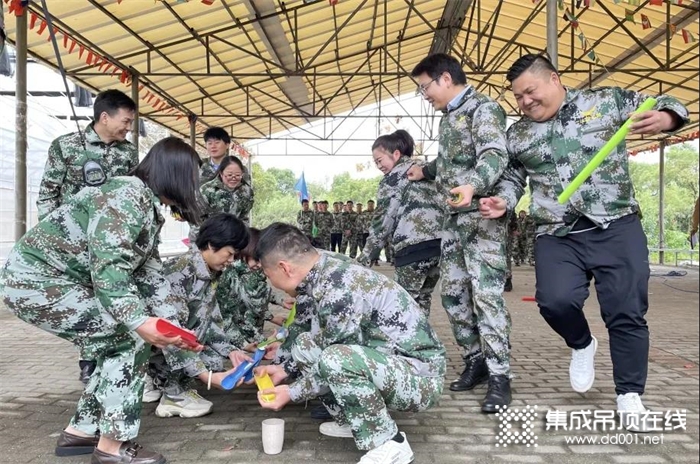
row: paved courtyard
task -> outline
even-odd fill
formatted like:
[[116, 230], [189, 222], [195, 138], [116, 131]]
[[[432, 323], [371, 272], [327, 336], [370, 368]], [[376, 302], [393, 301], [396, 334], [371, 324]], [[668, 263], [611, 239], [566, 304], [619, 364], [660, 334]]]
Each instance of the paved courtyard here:
[[[650, 285], [650, 308], [648, 317], [651, 333], [650, 366], [645, 405], [657, 412], [685, 410], [685, 428], [637, 436], [589, 430], [546, 430], [546, 411], [555, 409], [572, 415], [581, 410], [614, 410], [615, 400], [607, 333], [600, 319], [594, 289], [585, 309], [592, 329], [600, 342], [596, 363], [596, 384], [586, 395], [572, 392], [568, 379], [569, 350], [541, 319], [535, 303], [521, 301], [524, 296], [534, 296], [534, 270], [529, 267], [515, 268], [514, 291], [506, 295], [513, 322], [512, 331], [514, 408], [537, 407], [533, 425], [537, 447], [511, 443], [508, 447], [497, 446], [498, 418], [481, 414], [478, 406], [485, 393], [485, 386], [467, 393], [453, 393], [446, 389], [438, 406], [419, 414], [396, 413], [401, 430], [406, 432], [416, 456], [415, 463], [444, 464], [475, 462], [562, 463], [619, 463], [698, 462], [699, 425], [698, 346], [699, 280], [697, 270], [680, 277], [663, 277], [671, 268], [654, 267]], [[164, 453], [172, 463], [339, 463], [356, 463], [361, 455], [351, 440], [322, 437], [318, 432], [319, 422], [310, 418], [304, 405], [293, 405], [278, 413], [268, 413], [257, 405], [254, 387], [232, 392], [200, 392], [216, 404], [213, 414], [197, 419], [155, 418], [155, 404], [145, 405], [139, 442]], [[71, 416], [83, 385], [77, 380], [77, 351], [69, 344], [24, 323], [2, 308], [0, 318], [0, 463], [40, 463], [89, 464], [89, 457], [57, 458], [53, 453], [56, 438]], [[260, 436], [262, 419], [276, 416], [286, 420], [286, 439], [282, 455], [268, 456], [263, 453]], [[449, 352], [448, 381], [461, 371], [461, 358], [436, 294], [431, 319]], [[620, 438], [623, 444], [599, 444]], [[587, 444], [569, 442], [576, 438], [589, 440]], [[391, 269], [383, 265], [379, 270], [390, 274]]]

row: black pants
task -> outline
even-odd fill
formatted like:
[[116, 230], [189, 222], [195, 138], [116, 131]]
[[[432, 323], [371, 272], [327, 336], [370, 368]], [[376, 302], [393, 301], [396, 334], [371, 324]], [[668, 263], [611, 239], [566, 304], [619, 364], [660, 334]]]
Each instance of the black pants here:
[[336, 252], [340, 252], [341, 243], [342, 239], [342, 233], [331, 233], [331, 244], [330, 251]]
[[[645, 317], [648, 306], [648, 281], [650, 273], [648, 259], [647, 241], [638, 216], [630, 215], [612, 222], [606, 230], [598, 228], [561, 237], [546, 235], [538, 236], [535, 245], [536, 281], [536, 298], [541, 314], [547, 322], [565, 341], [568, 346], [574, 349], [585, 348], [591, 341], [591, 333], [583, 311], [584, 302], [589, 295], [590, 280], [594, 278], [602, 318], [608, 330], [610, 349], [613, 366], [613, 375], [617, 394], [643, 393], [647, 377], [649, 342], [649, 333]], [[579, 230], [593, 224], [585, 220]]]

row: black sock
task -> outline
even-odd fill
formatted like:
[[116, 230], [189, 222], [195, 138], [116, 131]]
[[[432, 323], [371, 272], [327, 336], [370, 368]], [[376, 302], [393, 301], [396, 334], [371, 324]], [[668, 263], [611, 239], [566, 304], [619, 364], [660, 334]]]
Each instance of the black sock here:
[[404, 442], [404, 438], [402, 434], [400, 432], [396, 432], [398, 433], [391, 439], [394, 441], [395, 441], [399, 443], [403, 443]]

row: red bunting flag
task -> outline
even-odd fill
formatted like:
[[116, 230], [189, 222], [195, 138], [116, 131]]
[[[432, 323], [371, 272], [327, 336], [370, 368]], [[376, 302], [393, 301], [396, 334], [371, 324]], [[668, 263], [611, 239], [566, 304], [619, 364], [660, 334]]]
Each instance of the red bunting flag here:
[[69, 38], [67, 34], [64, 33], [63, 40], [63, 46], [64, 48], [68, 48], [68, 42]]
[[563, 18], [570, 23], [573, 29], [576, 29], [579, 25], [577, 18], [571, 14], [567, 8], [564, 14]]
[[644, 30], [648, 29], [652, 27], [649, 19], [645, 14], [641, 14], [641, 23], [642, 27]]
[[83, 53], [84, 55], [85, 48], [81, 43], [79, 46], [79, 59], [82, 59]]
[[211, 6], [214, 2], [214, 0], [201, 0], [202, 3], [208, 6]]
[[696, 39], [691, 32], [686, 29], [682, 29], [682, 36], [685, 44], [686, 43], [692, 43], [696, 42]]
[[663, 4], [663, 0], [650, 0], [649, 2], [649, 6], [650, 5], [662, 6]]
[[[60, 30], [56, 27], [53, 27], [53, 35], [55, 36], [59, 31]], [[49, 34], [49, 36], [47, 38], [47, 42], [51, 41], [51, 34]]]
[[40, 35], [43, 33], [47, 26], [47, 24], [43, 19], [40, 26], [38, 30], [37, 29], [37, 34]]
[[29, 29], [34, 29], [38, 16], [34, 13], [32, 12], [30, 16], [30, 20]]
[[94, 56], [92, 52], [93, 51], [88, 51], [87, 61], [86, 59], [86, 61], [88, 65], [91, 65], [93, 60]]
[[76, 41], [71, 39], [71, 44], [69, 50], [69, 54], [71, 54], [74, 50], [77, 44], [77, 42]]

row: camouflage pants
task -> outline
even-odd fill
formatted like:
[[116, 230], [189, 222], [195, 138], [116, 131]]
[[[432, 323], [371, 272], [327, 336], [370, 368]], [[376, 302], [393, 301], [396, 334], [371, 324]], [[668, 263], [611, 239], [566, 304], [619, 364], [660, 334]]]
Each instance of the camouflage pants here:
[[18, 317], [28, 323], [75, 344], [88, 359], [95, 359], [97, 366], [78, 403], [76, 412], [70, 422], [71, 426], [88, 435], [100, 434], [113, 440], [124, 441], [136, 438], [139, 430], [145, 374], [150, 348], [139, 336], [130, 332], [125, 326], [117, 324], [112, 317], [102, 311], [91, 288], [78, 285], [74, 282], [59, 279], [48, 281], [43, 277], [37, 277], [38, 284], [14, 281], [8, 269], [4, 291], [6, 305]]
[[514, 251], [515, 262], [517, 266], [518, 265], [525, 263], [528, 258], [529, 248], [529, 241], [527, 235], [517, 235], [516, 240]]
[[345, 255], [349, 245], [349, 241], [350, 241], [352, 236], [349, 237], [344, 234], [343, 232], [340, 247], [340, 253]]
[[321, 234], [317, 237], [317, 241], [318, 241], [320, 245], [319, 247], [324, 250], [330, 250], [331, 240], [330, 234]]
[[430, 315], [430, 309], [432, 297], [432, 293], [440, 277], [440, 270], [439, 266], [440, 258], [441, 257], [437, 256], [432, 258], [415, 262], [402, 266], [396, 268], [395, 277], [396, 282], [403, 287], [420, 306], [426, 315]]
[[506, 278], [512, 278], [512, 268], [514, 251], [516, 248], [517, 241], [515, 236], [509, 235], [506, 241], [506, 267], [507, 269], [506, 274]]
[[534, 265], [535, 261], [535, 243], [537, 238], [537, 234], [534, 232], [530, 234], [529, 234], [527, 238], [527, 243], [529, 247], [528, 252], [528, 260], [530, 265]]
[[394, 261], [394, 250], [392, 245], [390, 244], [386, 244], [388, 245], [384, 248], [385, 258], [388, 263], [393, 263]]
[[300, 364], [302, 369], [319, 378], [321, 385], [327, 385], [328, 392], [319, 397], [338, 424], [351, 426], [356, 445], [361, 450], [373, 449], [392, 439], [398, 432], [398, 427], [390, 415], [389, 410], [417, 412], [428, 409], [439, 401], [445, 377], [423, 377], [413, 374], [411, 365], [399, 357], [384, 354], [366, 346], [336, 344], [322, 350], [313, 341], [309, 333], [299, 334], [292, 351], [295, 361]]
[[349, 257], [355, 259], [358, 253], [358, 248], [361, 253], [362, 249], [360, 246], [362, 239], [362, 234], [353, 234], [348, 238], [349, 248]]
[[505, 238], [506, 217], [495, 220], [482, 220], [477, 212], [451, 214], [444, 222], [440, 267], [442, 304], [448, 315], [456, 341], [464, 350], [464, 359], [483, 355], [492, 375], [510, 375], [510, 357], [509, 338], [511, 321], [503, 296], [506, 275]]

